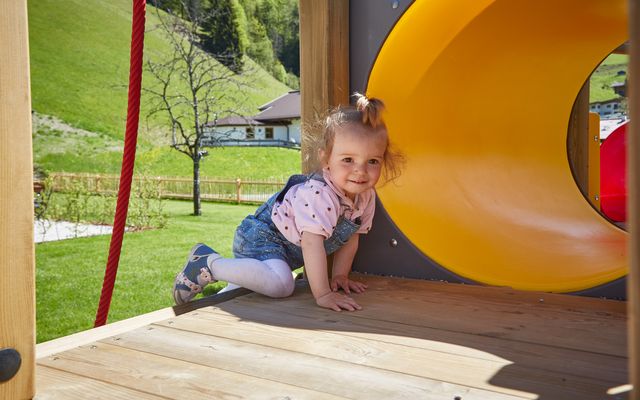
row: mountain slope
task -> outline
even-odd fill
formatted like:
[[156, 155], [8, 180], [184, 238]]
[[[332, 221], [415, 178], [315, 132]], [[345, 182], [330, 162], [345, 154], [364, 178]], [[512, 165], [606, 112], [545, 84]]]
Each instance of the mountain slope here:
[[[36, 122], [34, 129], [34, 159], [37, 164], [50, 171], [119, 173], [126, 116], [129, 57], [131, 34], [131, 0], [36, 0], [28, 2], [30, 46], [32, 105]], [[279, 149], [212, 149], [202, 167], [203, 176], [235, 177], [238, 172], [244, 172], [242, 177], [255, 179], [280, 178], [299, 170], [300, 155], [298, 151]], [[187, 157], [169, 148], [169, 127], [163, 124], [161, 116], [147, 118], [150, 103], [143, 97], [141, 107], [139, 141], [136, 171], [154, 175], [173, 175], [190, 176], [191, 164]], [[287, 92], [290, 88], [277, 81], [248, 58], [247, 64], [254, 72], [250, 78], [250, 88], [242, 88], [249, 100], [240, 111], [249, 115], [257, 113], [257, 107]], [[160, 31], [154, 27], [159, 23], [155, 8], [148, 5], [145, 41], [145, 57], [168, 57], [171, 53]], [[152, 83], [151, 76], [144, 74], [143, 85]], [[258, 167], [248, 169], [243, 166], [249, 160]], [[54, 117], [61, 122], [52, 124], [49, 117]], [[230, 86], [227, 90], [239, 90]]]
[[[127, 0], [37, 0], [28, 2], [30, 39], [32, 94], [33, 109], [41, 114], [53, 115], [74, 126], [91, 131], [104, 133], [117, 138], [123, 135], [126, 108], [131, 20], [131, 2]], [[251, 79], [251, 86], [246, 112], [254, 113], [256, 107], [286, 92], [289, 88], [276, 80], [258, 67], [249, 60], [249, 64], [259, 70]], [[154, 28], [158, 22], [155, 8], [148, 6], [144, 55], [169, 55], [170, 51], [159, 30]], [[141, 114], [143, 118], [148, 110], [143, 101]], [[143, 84], [151, 78], [146, 73], [143, 78]]]

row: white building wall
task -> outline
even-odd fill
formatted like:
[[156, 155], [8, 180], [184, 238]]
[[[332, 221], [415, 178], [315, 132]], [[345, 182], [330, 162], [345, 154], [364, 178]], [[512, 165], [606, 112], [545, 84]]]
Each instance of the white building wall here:
[[206, 135], [216, 137], [221, 139], [240, 140], [244, 140], [246, 137], [246, 127], [217, 127], [214, 129], [208, 128], [206, 134]]
[[[254, 136], [253, 140], [266, 140], [266, 128], [273, 128], [273, 140], [286, 141], [292, 143], [301, 144], [301, 124], [300, 119], [293, 119], [291, 125], [287, 126], [277, 125], [278, 126], [263, 125], [253, 126]], [[209, 128], [207, 129], [206, 136], [227, 140], [251, 141], [253, 139], [247, 139], [247, 130], [251, 127], [245, 126], [239, 126], [237, 127], [216, 127], [215, 129]]]
[[294, 140], [295, 140], [296, 143], [300, 144], [301, 142], [301, 120], [299, 119], [294, 119], [289, 127], [290, 134], [290, 138]]

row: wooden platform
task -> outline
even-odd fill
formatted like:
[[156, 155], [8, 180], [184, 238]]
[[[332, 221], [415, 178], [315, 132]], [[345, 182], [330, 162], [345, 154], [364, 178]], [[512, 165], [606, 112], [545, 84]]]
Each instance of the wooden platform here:
[[[306, 286], [299, 287], [294, 296], [280, 301], [250, 294], [209, 306], [55, 354], [40, 357], [37, 361], [37, 399], [105, 398], [112, 399], [181, 398], [272, 399], [323, 398], [384, 399], [622, 399], [628, 397], [625, 302], [590, 298], [514, 291], [508, 289], [364, 276], [370, 290], [355, 297], [365, 310], [337, 313], [316, 307]], [[55, 348], [55, 342], [41, 345], [40, 349]]]

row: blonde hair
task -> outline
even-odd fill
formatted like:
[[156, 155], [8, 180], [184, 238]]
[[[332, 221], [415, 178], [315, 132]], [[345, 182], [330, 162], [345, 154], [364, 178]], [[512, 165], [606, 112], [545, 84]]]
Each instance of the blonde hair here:
[[[381, 116], [385, 108], [383, 101], [377, 98], [368, 98], [364, 95], [356, 92], [352, 95], [355, 99], [355, 106], [340, 106], [331, 110], [328, 115], [305, 130], [305, 139], [309, 144], [307, 157], [311, 158], [317, 156], [321, 150], [325, 156], [320, 159], [315, 160], [314, 170], [319, 171], [322, 164], [326, 162], [332, 151], [336, 132], [339, 128], [349, 125], [360, 127], [368, 134], [373, 135], [384, 134], [387, 144], [384, 155], [383, 166], [383, 173], [384, 183], [391, 181], [399, 177], [404, 161], [404, 156], [393, 148], [389, 140], [386, 126]], [[323, 131], [319, 134], [312, 134], [319, 130]]]

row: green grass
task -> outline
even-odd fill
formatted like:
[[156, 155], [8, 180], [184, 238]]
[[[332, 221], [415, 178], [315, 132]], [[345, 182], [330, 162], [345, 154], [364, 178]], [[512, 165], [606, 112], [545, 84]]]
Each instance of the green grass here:
[[[244, 206], [204, 203], [202, 217], [191, 216], [192, 206], [191, 202], [168, 201], [164, 207], [169, 216], [167, 228], [125, 234], [119, 268], [108, 322], [113, 322], [170, 306], [173, 302], [170, 292], [174, 277], [183, 264], [190, 247], [197, 242], [204, 242], [212, 246], [224, 256], [231, 256], [231, 246], [235, 228], [245, 216], [253, 212], [256, 206]], [[36, 244], [36, 257], [37, 341], [41, 342], [91, 328], [93, 323], [101, 290], [109, 245], [109, 235]], [[205, 288], [205, 294], [212, 294], [224, 285], [219, 283]]]
[[[122, 138], [124, 133], [131, 33], [131, 2], [127, 0], [35, 0], [28, 3], [32, 98], [33, 107], [38, 113], [56, 116], [72, 126], [106, 134], [114, 138]], [[259, 70], [250, 78], [251, 88], [242, 90], [248, 95], [249, 101], [245, 106], [247, 113], [256, 113], [255, 108], [286, 92], [290, 89], [249, 60], [247, 64]], [[159, 30], [154, 27], [158, 22], [154, 7], [148, 6], [145, 42], [145, 56], [166, 59], [171, 52]], [[149, 128], [141, 123], [143, 142], [151, 143], [155, 137], [159, 119], [153, 119]], [[143, 121], [149, 110], [148, 102], [143, 99], [141, 113]], [[150, 75], [144, 74], [143, 85], [151, 83]]]
[[612, 54], [605, 59], [591, 76], [590, 85], [590, 102], [611, 100], [618, 97], [610, 86], [613, 82], [624, 82], [626, 75], [618, 75], [618, 71], [627, 71], [628, 67], [628, 55]]
[[[125, 122], [131, 21], [131, 6], [128, 0], [99, 1], [95, 0], [36, 0], [28, 3], [29, 10], [32, 100], [34, 110], [41, 114], [55, 116], [71, 126], [91, 131], [86, 136], [40, 126], [33, 133], [34, 162], [48, 171], [63, 172], [120, 173]], [[300, 151], [281, 149], [212, 149], [202, 165], [202, 177], [280, 179], [300, 170]], [[161, 125], [164, 118], [160, 116], [147, 120], [149, 101], [143, 96], [137, 154], [136, 171], [151, 175], [192, 176], [192, 163], [188, 157], [168, 147], [170, 140], [168, 127]], [[247, 114], [255, 114], [259, 106], [290, 90], [248, 59], [247, 64], [254, 72], [250, 78], [252, 87], [241, 89], [248, 97], [248, 103], [243, 106]], [[154, 28], [158, 21], [155, 8], [149, 6], [147, 10], [147, 33], [145, 39], [145, 57], [160, 59], [168, 57], [170, 51], [159, 30]], [[152, 78], [145, 74], [142, 86], [152, 84]]]
[[[69, 172], [120, 173], [126, 110], [131, 19], [131, 4], [129, 0], [35, 0], [28, 2], [32, 101], [33, 109], [40, 114], [54, 116], [71, 126], [89, 131], [81, 134], [43, 126], [33, 131], [34, 162], [48, 171]], [[231, 256], [231, 244], [235, 226], [256, 207], [203, 203], [201, 217], [192, 217], [192, 202], [167, 201], [163, 207], [168, 216], [167, 226], [163, 229], [126, 233], [109, 321], [113, 322], [172, 305], [170, 290], [173, 279], [193, 244], [202, 241], [210, 244], [226, 256]], [[37, 341], [42, 342], [92, 327], [100, 293], [109, 244], [109, 235], [40, 244], [36, 245], [37, 305]], [[282, 179], [300, 170], [300, 151], [272, 148], [209, 148], [210, 155], [201, 164], [201, 177], [256, 179]], [[169, 148], [168, 130], [159, 117], [146, 118], [150, 109], [149, 100], [143, 96], [135, 173], [149, 175], [192, 176], [192, 162], [187, 156]], [[249, 59], [246, 64], [255, 72], [247, 80], [252, 86], [241, 90], [249, 99], [244, 105], [221, 105], [250, 115], [257, 112], [257, 107], [287, 92], [289, 88], [276, 80]], [[158, 22], [154, 7], [148, 6], [145, 43], [145, 58], [167, 59], [170, 50], [155, 26]], [[214, 293], [222, 284], [206, 289], [205, 294]], [[146, 73], [143, 78], [143, 86], [153, 82]]]
[[[201, 163], [201, 178], [217, 178], [267, 180], [283, 180], [292, 174], [301, 172], [301, 155], [299, 150], [279, 148], [249, 148], [230, 147], [226, 148], [208, 148], [209, 154]], [[78, 144], [73, 148], [68, 148], [62, 139], [38, 137], [34, 137], [34, 162], [48, 171], [61, 172], [120, 173], [122, 158], [122, 151], [95, 151], [83, 144]], [[193, 165], [191, 159], [183, 154], [171, 149], [167, 146], [138, 151], [135, 167], [136, 173], [153, 176], [175, 176], [190, 177], [193, 173]], [[56, 147], [58, 141], [65, 150], [60, 152]]]

